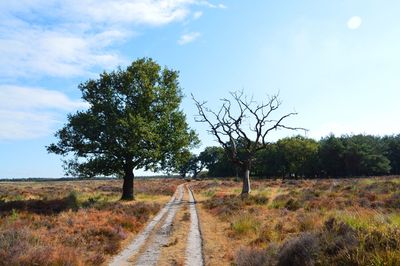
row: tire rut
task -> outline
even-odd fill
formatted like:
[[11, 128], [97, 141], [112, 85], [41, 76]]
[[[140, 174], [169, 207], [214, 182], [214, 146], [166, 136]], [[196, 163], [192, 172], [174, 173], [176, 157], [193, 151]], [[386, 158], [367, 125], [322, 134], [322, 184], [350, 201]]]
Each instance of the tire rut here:
[[204, 265], [204, 262], [202, 248], [202, 238], [199, 223], [198, 214], [196, 208], [196, 202], [194, 198], [192, 190], [188, 186], [189, 200], [189, 205], [191, 220], [186, 251], [186, 258], [185, 265], [196, 266]]
[[[196, 207], [196, 202], [192, 191], [189, 186], [179, 185], [171, 199], [165, 206], [151, 221], [140, 234], [136, 236], [132, 243], [116, 256], [113, 259], [109, 265], [114, 266], [134, 265], [145, 266], [158, 265], [162, 249], [168, 245], [173, 228], [174, 219], [176, 215], [181, 208], [183, 204], [188, 204], [190, 216], [190, 225], [187, 239], [185, 257], [185, 265], [196, 266], [200, 266], [204, 265], [203, 249], [202, 244], [202, 239], [198, 214]], [[185, 190], [188, 192], [189, 202], [183, 201]]]
[[115, 266], [134, 265], [129, 259], [133, 256], [137, 254], [146, 242], [151, 234], [154, 233], [154, 230], [157, 225], [165, 216], [170, 214], [173, 208], [177, 202], [181, 202], [183, 195], [183, 185], [179, 185], [174, 195], [171, 199], [165, 206], [151, 221], [141, 233], [137, 236], [135, 238], [130, 245], [123, 250], [123, 251], [113, 258], [109, 265], [111, 266]]
[[161, 251], [161, 248], [168, 243], [170, 234], [172, 229], [172, 224], [175, 216], [177, 212], [181, 206], [183, 195], [183, 186], [181, 185], [178, 189], [178, 196], [174, 202], [173, 202], [163, 223], [160, 227], [155, 233], [151, 243], [147, 246], [145, 250], [139, 255], [134, 265], [143, 266], [157, 265]]

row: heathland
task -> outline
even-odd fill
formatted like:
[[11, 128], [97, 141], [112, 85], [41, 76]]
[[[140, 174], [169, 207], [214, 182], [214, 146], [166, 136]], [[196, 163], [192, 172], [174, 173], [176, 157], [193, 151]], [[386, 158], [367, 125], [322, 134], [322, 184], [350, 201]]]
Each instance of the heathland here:
[[[253, 191], [246, 197], [240, 197], [241, 183], [233, 179], [210, 179], [187, 182], [186, 186], [192, 188], [197, 202], [197, 210], [203, 242], [204, 263], [208, 265], [400, 265], [400, 180], [398, 176], [368, 178], [301, 180], [256, 180], [252, 183]], [[48, 182], [1, 182], [0, 187], [0, 265], [106, 265], [112, 257], [124, 249], [168, 201], [183, 180], [175, 179], [148, 179], [135, 182], [136, 200], [132, 202], [120, 201], [121, 180], [109, 180]], [[162, 265], [182, 265], [185, 260], [184, 252], [189, 230], [190, 215], [186, 207], [178, 211], [173, 221], [168, 243], [162, 247], [160, 252], [166, 259]], [[184, 195], [184, 202], [189, 199]]]

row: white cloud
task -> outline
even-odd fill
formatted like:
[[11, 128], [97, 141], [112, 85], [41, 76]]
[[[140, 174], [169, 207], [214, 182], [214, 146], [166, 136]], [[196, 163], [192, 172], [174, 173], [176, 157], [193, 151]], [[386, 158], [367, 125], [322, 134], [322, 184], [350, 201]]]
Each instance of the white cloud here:
[[13, 109], [17, 110], [26, 109], [59, 109], [68, 111], [81, 108], [86, 108], [88, 105], [80, 100], [72, 100], [67, 97], [64, 93], [58, 91], [52, 90], [48, 90], [40, 88], [30, 88], [26, 87], [14, 86], [0, 85], [0, 109]]
[[193, 42], [201, 36], [202, 35], [198, 32], [193, 32], [186, 34], [182, 35], [178, 41], [179, 46], [180, 45], [184, 45]]
[[357, 29], [361, 26], [362, 22], [362, 19], [358, 16], [354, 16], [352, 17], [348, 20], [347, 25], [348, 28], [353, 30]]
[[103, 69], [111, 69], [126, 62], [117, 51], [116, 45], [135, 35], [135, 30], [139, 29], [144, 26], [155, 27], [181, 21], [191, 17], [198, 18], [203, 14], [199, 11], [192, 14], [191, 7], [198, 6], [215, 7], [206, 1], [190, 0], [104, 0], [100, 1], [90, 0], [67, 0], [62, 2], [54, 0], [20, 0], [18, 1], [0, 1], [0, 64], [0, 78], [15, 79], [19, 77], [42, 76], [65, 77], [87, 75], [96, 67]]
[[200, 18], [203, 14], [203, 12], [199, 11], [195, 12], [193, 15], [193, 19], [196, 20]]
[[33, 88], [14, 86], [6, 86], [2, 85], [0, 89], [0, 140], [30, 139], [45, 136], [54, 133], [55, 126], [59, 124], [59, 119], [65, 119], [65, 113], [71, 111], [88, 107], [87, 104], [79, 100], [72, 100], [67, 96], [59, 91], [49, 90], [38, 88]]

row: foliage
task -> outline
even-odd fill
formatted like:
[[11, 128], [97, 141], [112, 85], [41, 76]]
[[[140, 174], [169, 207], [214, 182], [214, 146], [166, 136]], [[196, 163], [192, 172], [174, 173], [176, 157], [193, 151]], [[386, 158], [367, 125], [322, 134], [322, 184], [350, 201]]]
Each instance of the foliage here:
[[[260, 177], [308, 178], [331, 177], [368, 176], [376, 175], [395, 174], [399, 172], [400, 162], [400, 135], [396, 136], [377, 137], [368, 135], [357, 135], [336, 137], [331, 135], [318, 141], [301, 136], [296, 136], [282, 139], [270, 144], [264, 149], [255, 154], [252, 171], [252, 175]], [[209, 176], [215, 177], [234, 176], [236, 168], [231, 162], [228, 157], [224, 156], [222, 148], [214, 147], [208, 147], [202, 152], [209, 155], [202, 160], [209, 170]], [[240, 156], [240, 149], [238, 149], [238, 156]]]
[[69, 173], [87, 176], [102, 175], [123, 175], [126, 180], [123, 197], [128, 199], [133, 197], [132, 184], [133, 175], [132, 171], [139, 168], [152, 169], [168, 169], [172, 167], [172, 158], [198, 141], [194, 132], [187, 125], [185, 115], [179, 108], [182, 99], [182, 95], [178, 80], [178, 72], [166, 68], [162, 69], [157, 63], [150, 59], [144, 58], [135, 61], [124, 70], [120, 69], [109, 73], [103, 72], [97, 80], [89, 80], [78, 87], [82, 93], [82, 99], [90, 106], [87, 110], [68, 115], [68, 123], [55, 134], [59, 142], [47, 147], [48, 151], [68, 157], [72, 154], [73, 158], [66, 163], [66, 169]]

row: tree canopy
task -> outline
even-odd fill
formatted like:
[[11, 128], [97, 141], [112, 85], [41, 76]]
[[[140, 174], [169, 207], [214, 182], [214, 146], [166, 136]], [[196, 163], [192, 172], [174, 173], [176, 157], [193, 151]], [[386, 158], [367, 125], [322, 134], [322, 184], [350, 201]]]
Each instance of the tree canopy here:
[[153, 59], [143, 58], [135, 61], [124, 70], [120, 68], [109, 73], [103, 72], [98, 79], [91, 79], [79, 85], [82, 95], [82, 99], [89, 104], [89, 109], [68, 115], [68, 123], [54, 135], [58, 138], [58, 142], [47, 147], [48, 151], [67, 157], [65, 167], [68, 173], [89, 176], [100, 175], [119, 175], [124, 176], [123, 199], [133, 199], [133, 170], [141, 168], [148, 170], [159, 170], [169, 167], [174, 156], [185, 150], [198, 142], [195, 132], [188, 127], [184, 113], [179, 108], [183, 96], [178, 81], [178, 72], [167, 68], [161, 68]]

